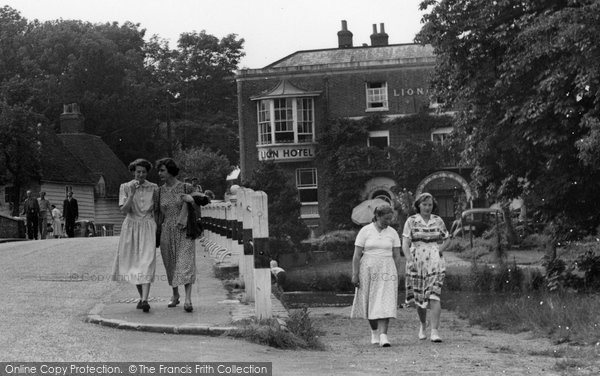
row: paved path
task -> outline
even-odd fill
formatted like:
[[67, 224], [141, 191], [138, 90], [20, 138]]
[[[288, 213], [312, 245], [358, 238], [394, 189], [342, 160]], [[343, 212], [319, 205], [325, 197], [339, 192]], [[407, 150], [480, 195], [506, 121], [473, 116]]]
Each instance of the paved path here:
[[[441, 331], [445, 341], [440, 345], [416, 339], [417, 319], [414, 310], [401, 309], [397, 320], [392, 321], [390, 329], [391, 348], [384, 349], [368, 344], [369, 332], [365, 321], [348, 319], [349, 307], [339, 308], [311, 309], [311, 317], [322, 332], [320, 337], [326, 347], [326, 351], [280, 350], [224, 336], [179, 335], [110, 328], [85, 322], [90, 311], [103, 304], [100, 314], [108, 317], [110, 312], [131, 322], [163, 323], [168, 320], [173, 325], [185, 324], [214, 326], [228, 324], [227, 319], [218, 316], [217, 309], [227, 312], [230, 319], [242, 304], [231, 303], [223, 285], [210, 280], [199, 280], [194, 298], [195, 314], [185, 314], [181, 306], [169, 309], [165, 306], [171, 292], [165, 282], [157, 281], [152, 288], [152, 307], [150, 315], [137, 311], [133, 300], [137, 294], [134, 286], [111, 282], [100, 276], [109, 275], [117, 240], [112, 238], [43, 240], [0, 244], [0, 287], [0, 334], [0, 359], [13, 362], [36, 361], [198, 361], [265, 361], [273, 363], [274, 375], [371, 375], [375, 374], [438, 375], [555, 375], [564, 374], [556, 364], [578, 364], [579, 360], [563, 356], [555, 357], [562, 349], [543, 338], [534, 338], [528, 333], [514, 335], [472, 327], [451, 312], [443, 310]], [[567, 374], [588, 375], [598, 374], [600, 368], [597, 360], [592, 364], [567, 368]], [[199, 268], [207, 277], [212, 267], [200, 266], [205, 260], [200, 250], [198, 254]], [[157, 271], [163, 270], [159, 259]]]

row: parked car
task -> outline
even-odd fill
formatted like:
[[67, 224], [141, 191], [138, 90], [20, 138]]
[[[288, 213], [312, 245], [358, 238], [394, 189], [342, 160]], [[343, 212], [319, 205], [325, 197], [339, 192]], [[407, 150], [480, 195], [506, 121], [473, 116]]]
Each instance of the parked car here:
[[94, 222], [90, 220], [82, 219], [84, 220], [77, 220], [75, 224], [74, 233], [75, 233], [75, 237], [92, 237], [96, 236], [96, 230]]
[[[453, 236], [460, 236], [464, 237], [468, 232], [471, 243], [471, 248], [473, 245], [473, 236], [477, 237], [482, 235], [484, 231], [496, 225], [498, 225], [504, 222], [504, 215], [500, 208], [475, 208], [463, 211], [459, 220], [454, 221], [450, 231]], [[498, 231], [498, 237], [501, 235]]]

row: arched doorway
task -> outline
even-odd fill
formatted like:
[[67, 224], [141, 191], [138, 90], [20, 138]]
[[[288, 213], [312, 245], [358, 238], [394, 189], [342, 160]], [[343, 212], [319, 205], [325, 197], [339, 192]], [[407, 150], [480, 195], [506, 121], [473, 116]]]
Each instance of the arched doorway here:
[[440, 171], [431, 174], [421, 181], [416, 190], [415, 195], [416, 196], [424, 192], [429, 192], [434, 196], [438, 204], [438, 214], [444, 221], [449, 230], [453, 221], [465, 210], [472, 207], [473, 195], [468, 183], [462, 176], [456, 173], [447, 171]]

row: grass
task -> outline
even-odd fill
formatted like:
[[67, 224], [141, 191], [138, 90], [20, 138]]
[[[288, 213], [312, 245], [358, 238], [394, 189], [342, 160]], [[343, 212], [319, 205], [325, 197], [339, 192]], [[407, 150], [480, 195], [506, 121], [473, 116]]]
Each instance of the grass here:
[[584, 345], [595, 345], [600, 343], [600, 295], [579, 295], [563, 291], [558, 293], [542, 292], [528, 295], [494, 294], [479, 295], [471, 293], [465, 293], [458, 297], [447, 301], [445, 306], [458, 312], [459, 316], [466, 319], [473, 325], [480, 325], [486, 328], [514, 332], [530, 331], [551, 338], [555, 344], [566, 343]]
[[275, 318], [263, 320], [259, 320], [255, 318], [243, 320], [235, 324], [238, 327], [227, 332], [225, 335], [237, 338], [243, 338], [251, 342], [282, 349], [301, 349], [324, 350], [325, 347], [319, 338], [321, 332], [313, 323], [306, 308], [300, 310], [296, 310], [291, 312], [287, 321]]

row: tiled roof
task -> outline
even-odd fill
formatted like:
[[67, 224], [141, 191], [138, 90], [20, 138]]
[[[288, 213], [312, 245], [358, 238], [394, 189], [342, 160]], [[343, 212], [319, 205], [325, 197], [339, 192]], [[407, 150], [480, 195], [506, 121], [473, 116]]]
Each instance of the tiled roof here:
[[125, 165], [99, 136], [83, 133], [63, 133], [58, 135], [64, 146], [84, 164], [93, 174], [96, 182], [100, 175], [104, 176], [106, 187], [106, 197], [118, 197], [120, 184], [127, 181], [131, 180], [131, 175]]
[[95, 185], [96, 180], [92, 171], [87, 167], [73, 154], [65, 146], [54, 132], [49, 132], [44, 137], [41, 146], [42, 150], [41, 167], [41, 179], [47, 181], [87, 185]]
[[340, 48], [316, 50], [298, 51], [286, 57], [267, 66], [264, 69], [294, 67], [318, 65], [333, 65], [359, 63], [377, 63], [381, 64], [390, 63], [395, 63], [403, 61], [420, 61], [427, 60], [432, 61], [435, 57], [432, 46], [427, 45], [425, 46], [417, 44], [394, 44], [396, 45], [378, 46], [376, 47], [368, 46], [348, 48]]

